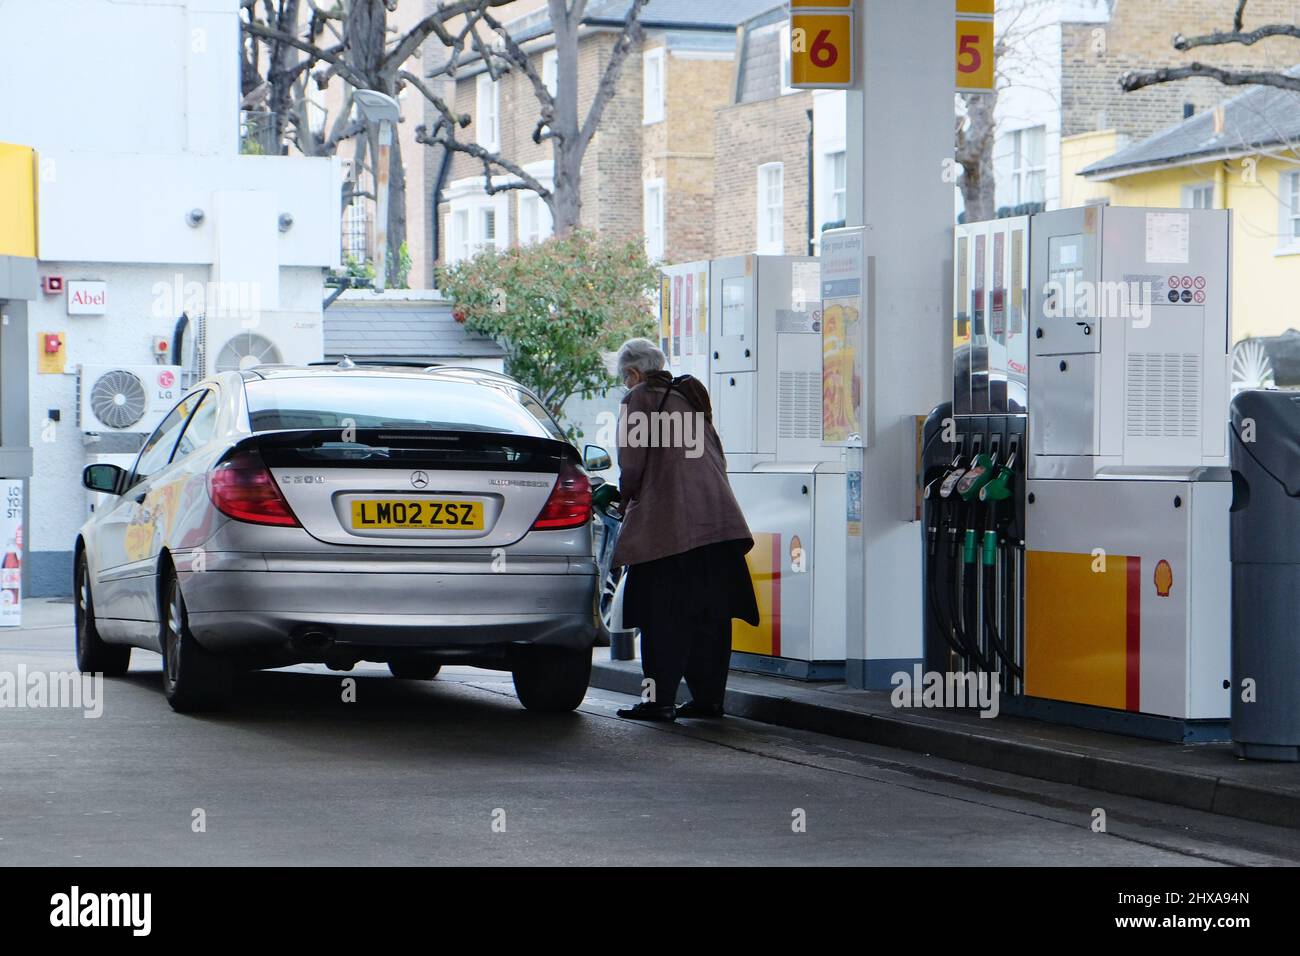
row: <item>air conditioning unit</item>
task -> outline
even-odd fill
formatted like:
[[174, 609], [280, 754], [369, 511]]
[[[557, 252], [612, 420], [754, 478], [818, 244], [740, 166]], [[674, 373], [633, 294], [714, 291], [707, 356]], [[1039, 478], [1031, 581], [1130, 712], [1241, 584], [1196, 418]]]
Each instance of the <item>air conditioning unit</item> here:
[[267, 364], [279, 364], [284, 361], [281, 350], [277, 344], [265, 335], [250, 331], [241, 331], [228, 339], [215, 354], [214, 365], [214, 372], [235, 371]]
[[179, 400], [183, 393], [180, 366], [151, 365], [130, 366], [81, 365], [78, 374], [78, 426], [83, 433], [150, 433]]

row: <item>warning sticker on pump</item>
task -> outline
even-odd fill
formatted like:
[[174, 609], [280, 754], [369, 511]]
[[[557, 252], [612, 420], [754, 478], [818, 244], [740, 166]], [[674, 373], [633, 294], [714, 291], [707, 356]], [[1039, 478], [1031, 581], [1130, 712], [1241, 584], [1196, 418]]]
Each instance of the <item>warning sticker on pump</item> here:
[[1189, 217], [1188, 213], [1170, 212], [1148, 212], [1145, 216], [1145, 260], [1150, 263], [1187, 263], [1189, 259]]
[[775, 310], [775, 324], [777, 333], [819, 333], [821, 329], [821, 308], [812, 308], [807, 311], [781, 310]]
[[1160, 292], [1165, 288], [1166, 280], [1163, 274], [1147, 274], [1125, 273], [1123, 277], [1123, 282], [1127, 287], [1127, 293], [1130, 303], [1139, 304], [1151, 303], [1157, 300]]

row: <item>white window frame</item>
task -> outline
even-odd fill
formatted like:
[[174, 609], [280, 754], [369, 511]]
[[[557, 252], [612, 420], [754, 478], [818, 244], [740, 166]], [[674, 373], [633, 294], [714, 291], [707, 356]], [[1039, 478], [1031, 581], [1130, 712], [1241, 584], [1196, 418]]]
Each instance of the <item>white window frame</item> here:
[[[664, 46], [645, 51], [643, 55], [643, 125], [650, 125], [665, 120], [666, 84], [666, 51]], [[651, 84], [651, 64], [655, 64], [654, 72], [658, 78], [657, 88]]]
[[800, 91], [790, 85], [792, 81], [792, 39], [790, 22], [788, 21], [781, 26], [779, 37], [780, 69], [779, 83], [781, 95], [789, 95]]
[[[553, 234], [553, 220], [549, 208], [544, 200], [537, 193], [527, 190], [520, 190], [517, 200], [517, 240], [520, 245], [529, 245], [544, 241]], [[529, 227], [526, 231], [526, 224], [530, 216], [529, 209], [535, 214], [535, 227]]]
[[451, 263], [458, 263], [471, 257], [473, 253], [471, 233], [470, 207], [452, 208], [448, 217], [449, 232], [448, 241], [448, 258]]
[[[756, 168], [756, 254], [784, 255], [784, 164], [779, 162], [761, 164]], [[773, 206], [769, 177], [773, 172], [778, 177], [776, 182], [777, 200]]]
[[1278, 253], [1293, 254], [1300, 253], [1300, 171], [1289, 171], [1280, 173], [1278, 194], [1279, 204], [1279, 220]]
[[[508, 198], [504, 195], [488, 196], [480, 191], [469, 191], [463, 183], [452, 191], [446, 223], [447, 232], [446, 261], [451, 265], [467, 260], [486, 248], [505, 249], [509, 246]], [[487, 236], [486, 221], [489, 213], [493, 216], [493, 238]]]
[[558, 85], [558, 53], [554, 48], [543, 53], [542, 57], [541, 74], [543, 85], [552, 96], [557, 95]]
[[494, 151], [500, 148], [500, 95], [499, 84], [486, 72], [478, 75], [476, 87], [476, 111], [474, 122], [476, 129], [476, 141], [480, 146]]
[[[1191, 209], [1197, 208], [1208, 209], [1213, 208], [1214, 198], [1214, 185], [1212, 181], [1199, 183], [1183, 186], [1181, 190], [1181, 202], [1182, 208]], [[1208, 190], [1208, 203], [1204, 205], [1196, 205], [1197, 197], [1206, 195]]]
[[652, 263], [664, 259], [666, 247], [666, 213], [665, 182], [663, 178], [643, 180], [643, 232], [647, 257]]
[[[826, 171], [828, 187], [826, 192], [827, 202], [826, 215], [828, 221], [846, 221], [847, 215], [847, 152], [844, 148], [826, 153]], [[837, 171], [842, 177], [837, 182]]]
[[308, 82], [305, 86], [305, 113], [310, 131], [319, 136], [324, 134], [328, 116], [328, 109], [326, 103], [325, 91], [320, 89], [315, 82]]
[[[1041, 125], [1017, 130], [1011, 132], [1011, 169], [1013, 186], [1014, 206], [1030, 202], [1046, 202], [1046, 127]], [[1022, 144], [1028, 139], [1029, 135], [1041, 131], [1043, 139], [1043, 165], [1031, 165], [1028, 161], [1028, 152]], [[1033, 175], [1042, 173], [1042, 196], [1036, 199], [1026, 198], [1026, 187]]]
[[343, 251], [345, 259], [349, 256], [359, 262], [364, 262], [368, 259], [370, 242], [369, 241], [370, 219], [365, 199], [355, 196], [344, 212], [343, 219]]

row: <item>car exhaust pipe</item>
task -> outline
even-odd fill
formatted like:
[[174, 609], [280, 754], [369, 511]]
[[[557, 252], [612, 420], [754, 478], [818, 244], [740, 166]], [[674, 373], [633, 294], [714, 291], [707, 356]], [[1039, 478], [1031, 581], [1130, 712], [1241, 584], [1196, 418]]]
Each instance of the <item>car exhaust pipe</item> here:
[[291, 637], [291, 643], [296, 650], [314, 653], [321, 653], [328, 649], [335, 642], [332, 634], [326, 630], [318, 628], [306, 627], [295, 632]]

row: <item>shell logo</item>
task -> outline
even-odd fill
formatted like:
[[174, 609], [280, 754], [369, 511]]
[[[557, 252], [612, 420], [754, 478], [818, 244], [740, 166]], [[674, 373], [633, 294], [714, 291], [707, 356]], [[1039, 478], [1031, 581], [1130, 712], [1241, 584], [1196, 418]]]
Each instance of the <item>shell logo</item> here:
[[1173, 583], [1172, 567], [1167, 560], [1162, 559], [1155, 565], [1154, 576], [1154, 583], [1157, 595], [1163, 597], [1169, 596]]

